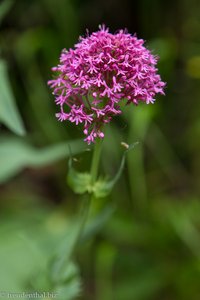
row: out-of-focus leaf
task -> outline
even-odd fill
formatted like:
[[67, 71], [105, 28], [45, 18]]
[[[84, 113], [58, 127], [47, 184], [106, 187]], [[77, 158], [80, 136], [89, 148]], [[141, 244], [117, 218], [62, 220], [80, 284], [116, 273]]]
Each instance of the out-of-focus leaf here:
[[136, 108], [138, 109], [133, 108], [129, 109], [128, 114], [130, 124], [129, 128], [130, 128], [129, 134], [128, 141], [130, 141], [135, 137], [140, 143], [139, 147], [135, 151], [128, 154], [127, 158], [127, 162], [130, 184], [131, 198], [134, 199], [134, 206], [139, 212], [145, 207], [147, 199], [147, 189], [145, 176], [146, 176], [144, 168], [144, 143], [147, 132], [150, 124], [155, 113], [156, 106], [150, 105], [146, 105], [142, 104]]
[[114, 264], [116, 260], [117, 254], [117, 249], [110, 243], [102, 241], [97, 250], [96, 267], [96, 275], [97, 279], [96, 282], [97, 298], [98, 300], [102, 299], [107, 300], [113, 299], [113, 284], [112, 286], [113, 270]]
[[197, 218], [195, 213], [199, 211], [199, 204], [195, 202], [186, 209], [186, 205], [184, 208], [180, 207], [176, 207], [172, 210], [169, 209], [169, 211], [168, 218], [176, 233], [186, 246], [190, 249], [193, 254], [199, 258], [200, 256], [200, 236], [197, 225], [196, 227], [195, 224], [195, 220], [196, 218], [199, 222], [199, 215]]
[[54, 23], [55, 21], [55, 26], [57, 27], [57, 31], [61, 33], [63, 37], [67, 36], [68, 38], [66, 39], [64, 38], [65, 43], [67, 48], [69, 43], [70, 47], [71, 46], [70, 42], [75, 40], [74, 39], [79, 33], [77, 23], [78, 25], [78, 20], [75, 6], [73, 2], [74, 1], [59, 0], [61, 1], [56, 2], [53, 0], [44, 0], [42, 1], [46, 7], [47, 11], [51, 16]]
[[[151, 138], [148, 139], [148, 145], [153, 153], [156, 154], [156, 158], [159, 164], [161, 165], [162, 169], [166, 174], [173, 182], [174, 178], [175, 172], [176, 170], [178, 177], [180, 173], [184, 177], [187, 182], [190, 180], [189, 175], [186, 169], [180, 159], [177, 155], [173, 148], [168, 141], [165, 135], [164, 134], [156, 124], [152, 123], [151, 125], [151, 129], [152, 133]], [[156, 150], [157, 146], [158, 144], [159, 146], [159, 151]]]
[[120, 166], [116, 174], [112, 180], [108, 181], [99, 179], [95, 184], [93, 188], [93, 191], [96, 198], [107, 197], [105, 196], [109, 195], [117, 181], [118, 181], [122, 173], [124, 166], [127, 153], [135, 147], [138, 143], [139, 142], [137, 142], [128, 146], [128, 149], [124, 151], [124, 154], [123, 154]]
[[115, 207], [108, 205], [110, 206], [105, 207], [103, 211], [99, 214], [95, 216], [94, 220], [91, 220], [85, 229], [80, 240], [81, 242], [86, 240], [92, 237], [93, 236], [102, 229], [102, 228], [112, 216], [115, 210]]
[[62, 143], [54, 145], [49, 146], [41, 149], [36, 148], [21, 139], [17, 138], [10, 137], [4, 138], [6, 137], [0, 139], [0, 183], [4, 182], [15, 175], [19, 172], [26, 167], [31, 167], [35, 168], [45, 166], [53, 163], [63, 158], [67, 158], [69, 154], [68, 149], [69, 144], [71, 148], [74, 155], [83, 151], [85, 146], [83, 142], [79, 140], [71, 141], [67, 143]]
[[65, 233], [64, 234], [62, 238], [61, 236], [61, 241], [56, 249], [51, 265], [51, 270], [50, 274], [52, 281], [56, 284], [57, 284], [66, 280], [66, 274], [68, 274], [68, 269], [67, 269], [72, 257], [73, 253], [74, 250], [80, 239], [84, 225], [86, 221], [88, 215], [89, 209], [89, 197], [87, 197], [82, 199], [82, 206], [81, 208], [78, 216], [72, 220], [66, 229]]
[[62, 283], [57, 285], [54, 290], [54, 291], [57, 295], [57, 297], [55, 298], [62, 300], [71, 300], [75, 299], [80, 295], [81, 289], [81, 283], [79, 271], [76, 265], [72, 262], [70, 262], [67, 266], [66, 268], [65, 279]]
[[56, 252], [53, 259], [51, 263], [51, 270], [50, 274], [52, 281], [56, 284], [65, 280], [68, 266], [70, 262], [71, 256], [78, 238], [80, 231], [81, 221], [79, 220], [75, 220], [75, 221], [71, 223], [65, 235], [62, 239], [62, 240], [61, 244], [57, 246]]
[[71, 260], [73, 252], [79, 238], [82, 224], [82, 220], [80, 218], [71, 223], [65, 235], [62, 240], [62, 243], [57, 247], [56, 252], [50, 266], [50, 278], [53, 283], [54, 291], [58, 294], [57, 298], [65, 300], [71, 300], [80, 295], [81, 287], [81, 282], [78, 268]]
[[114, 299], [118, 300], [131, 299], [143, 300], [148, 299], [153, 299], [153, 298], [165, 284], [163, 279], [160, 273], [152, 271], [146, 270], [142, 275], [138, 274], [138, 276], [134, 278], [125, 278], [121, 279], [120, 284], [116, 284], [116, 288], [114, 291]]
[[11, 130], [15, 133], [19, 135], [24, 135], [25, 131], [23, 123], [16, 106], [14, 98], [7, 74], [7, 69], [6, 64], [4, 61], [0, 60], [0, 121], [4, 124]]
[[[6, 290], [15, 292], [20, 290], [23, 291], [23, 285], [31, 276], [36, 271], [40, 271], [41, 267], [42, 267], [45, 260], [45, 255], [39, 248], [36, 240], [29, 240], [27, 236], [25, 239], [26, 233], [21, 230], [17, 229], [13, 226], [9, 225], [9, 229], [1, 230], [0, 262], [1, 266], [0, 271], [0, 290]], [[35, 267], [38, 266], [38, 269]]]
[[132, 107], [128, 113], [128, 116], [130, 120], [130, 133], [129, 140], [132, 140], [133, 135], [134, 136], [141, 141], [144, 141], [146, 135], [149, 127], [152, 121], [152, 119], [156, 113], [156, 109], [158, 109], [153, 105], [147, 105], [141, 104], [140, 108], [138, 105], [137, 110], [135, 110]]
[[[65, 264], [62, 265], [62, 272], [58, 274], [57, 281], [52, 283], [49, 273], [49, 260], [52, 256], [52, 247], [60, 248], [57, 244], [57, 239], [47, 232], [44, 226], [45, 223], [41, 222], [38, 226], [38, 210], [32, 209], [30, 215], [28, 212], [28, 217], [34, 220], [34, 224], [37, 224], [37, 229], [34, 229], [30, 226], [25, 226], [26, 222], [25, 223], [21, 217], [14, 217], [13, 224], [8, 223], [6, 218], [3, 222], [1, 219], [0, 233], [2, 243], [0, 247], [0, 262], [1, 266], [0, 271], [0, 290], [6, 290], [12, 292], [23, 292], [32, 293], [32, 291], [47, 291], [52, 292], [56, 299], [71, 300], [78, 296], [81, 290], [81, 281], [78, 267], [70, 260]], [[75, 223], [69, 224], [68, 232], [71, 232], [72, 227]], [[66, 243], [65, 248], [71, 248]], [[73, 237], [75, 231], [73, 230], [71, 237]], [[33, 300], [35, 298], [29, 297]]]
[[14, 1], [12, 0], [5, 0], [1, 3], [0, 4], [0, 23], [1, 23], [3, 19], [8, 12], [12, 5]]

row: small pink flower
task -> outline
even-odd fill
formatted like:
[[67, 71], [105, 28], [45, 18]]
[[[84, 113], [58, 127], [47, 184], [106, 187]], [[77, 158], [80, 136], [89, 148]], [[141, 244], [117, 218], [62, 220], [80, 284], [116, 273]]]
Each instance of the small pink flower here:
[[[141, 101], [147, 103], [154, 103], [156, 94], [164, 94], [164, 88], [165, 84], [157, 73], [156, 65], [158, 58], [152, 54], [149, 50], [144, 47], [144, 41], [122, 30], [115, 34], [111, 34], [105, 26], [100, 26], [99, 31], [93, 33], [84, 38], [80, 37], [79, 42], [75, 45], [75, 49], [63, 50], [60, 59], [60, 64], [51, 70], [56, 73], [55, 79], [49, 81], [48, 83], [51, 87], [56, 98], [55, 103], [60, 106], [61, 112], [55, 115], [61, 121], [67, 120], [76, 124], [76, 125], [83, 124], [83, 131], [86, 136], [85, 141], [89, 144], [95, 141], [96, 137], [104, 138], [103, 130], [104, 124], [109, 123], [112, 119], [112, 117], [121, 113], [120, 102], [124, 101], [128, 104], [132, 103], [136, 105]], [[67, 112], [64, 111], [67, 107]]]

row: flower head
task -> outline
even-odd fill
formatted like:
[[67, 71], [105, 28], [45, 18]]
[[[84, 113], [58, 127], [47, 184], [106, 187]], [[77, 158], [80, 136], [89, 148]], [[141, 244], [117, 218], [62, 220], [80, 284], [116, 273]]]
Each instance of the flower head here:
[[115, 34], [111, 34], [105, 26], [100, 26], [99, 31], [93, 33], [84, 38], [80, 37], [79, 42], [75, 45], [75, 49], [63, 50], [60, 57], [60, 63], [52, 69], [56, 74], [55, 79], [49, 81], [48, 83], [51, 87], [56, 98], [55, 103], [60, 106], [60, 112], [56, 114], [57, 118], [61, 121], [68, 120], [77, 124], [83, 124], [83, 131], [86, 136], [85, 141], [89, 144], [95, 141], [96, 137], [104, 138], [103, 125], [110, 122], [112, 117], [121, 114], [120, 103], [125, 101], [128, 104], [132, 103], [136, 105], [141, 101], [148, 103], [154, 103], [156, 94], [164, 94], [163, 90], [165, 83], [161, 81], [160, 75], [158, 75], [156, 66], [158, 58], [152, 54], [149, 50], [144, 47], [144, 40], [138, 38], [122, 30]]

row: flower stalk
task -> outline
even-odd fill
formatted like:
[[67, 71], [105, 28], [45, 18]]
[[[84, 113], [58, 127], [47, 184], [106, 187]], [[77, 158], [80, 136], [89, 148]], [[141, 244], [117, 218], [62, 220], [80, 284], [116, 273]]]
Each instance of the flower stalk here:
[[102, 147], [102, 141], [101, 139], [97, 139], [95, 144], [94, 147], [94, 151], [92, 161], [90, 175], [91, 173], [91, 185], [93, 186], [96, 181], [98, 176], [98, 172], [100, 160], [100, 158]]

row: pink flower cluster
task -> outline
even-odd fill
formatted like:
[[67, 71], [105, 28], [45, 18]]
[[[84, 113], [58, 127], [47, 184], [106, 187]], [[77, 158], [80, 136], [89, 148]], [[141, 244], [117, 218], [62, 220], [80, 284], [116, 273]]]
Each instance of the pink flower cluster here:
[[61, 121], [69, 120], [77, 125], [83, 123], [83, 131], [86, 136], [85, 141], [89, 144], [95, 141], [96, 137], [104, 138], [103, 130], [104, 124], [109, 123], [112, 117], [121, 113], [120, 104], [123, 100], [128, 104], [132, 103], [137, 105], [140, 100], [148, 104], [154, 102], [156, 94], [164, 94], [163, 89], [165, 84], [157, 73], [156, 65], [158, 60], [149, 50], [144, 47], [144, 41], [122, 30], [115, 34], [111, 34], [105, 26], [100, 26], [99, 31], [93, 33], [85, 38], [81, 37], [79, 41], [75, 46], [75, 49], [63, 50], [60, 59], [60, 64], [52, 69], [56, 74], [55, 79], [49, 81], [48, 83], [51, 87], [56, 98], [56, 104], [60, 106], [60, 112], [56, 114], [57, 118]]

